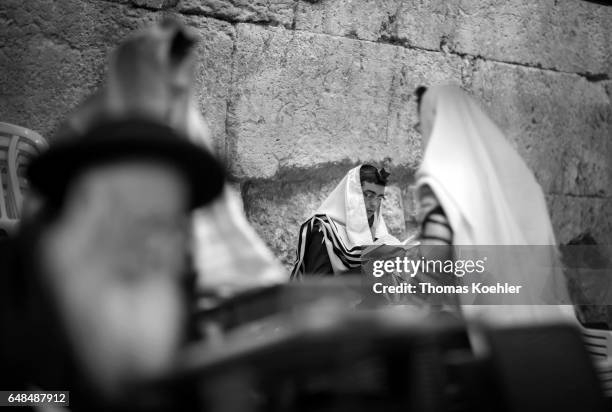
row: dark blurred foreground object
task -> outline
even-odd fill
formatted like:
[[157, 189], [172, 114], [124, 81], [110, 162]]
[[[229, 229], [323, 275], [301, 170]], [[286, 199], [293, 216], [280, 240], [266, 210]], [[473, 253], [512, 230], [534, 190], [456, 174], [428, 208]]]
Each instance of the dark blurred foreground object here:
[[37, 133], [23, 127], [7, 123], [0, 122], [0, 238], [15, 230], [21, 216], [23, 197], [28, 188], [25, 170], [30, 161], [47, 147], [45, 139]]
[[76, 177], [93, 167], [116, 162], [135, 160], [145, 160], [160, 161], [178, 169], [183, 175], [188, 184], [190, 192], [190, 210], [209, 203], [220, 195], [224, 182], [224, 173], [223, 168], [210, 152], [193, 143], [185, 136], [166, 125], [152, 121], [131, 118], [105, 123], [93, 128], [85, 133], [66, 136], [32, 163], [28, 170], [28, 175], [33, 188], [43, 196], [45, 201], [56, 207], [60, 207], [66, 194], [67, 189]]
[[198, 307], [194, 315], [197, 324], [201, 326], [214, 325], [226, 334], [245, 325], [254, 325], [259, 321], [304, 310], [313, 305], [324, 303], [347, 307], [361, 300], [362, 281], [358, 276], [339, 278], [335, 277], [312, 279], [306, 279], [301, 283], [289, 283], [258, 287], [233, 293], [229, 292], [224, 296], [214, 290], [202, 291], [198, 294]]
[[567, 325], [551, 325], [536, 327], [518, 327], [487, 331], [487, 340], [491, 350], [492, 369], [502, 391], [502, 400], [506, 410], [510, 412], [551, 411], [606, 411], [608, 406], [603, 396], [602, 386], [593, 366], [593, 362], [586, 351], [579, 330]]
[[612, 6], [612, 0], [583, 0], [585, 1], [602, 5], [608, 6]]
[[0, 241], [0, 364], [0, 388], [7, 390], [70, 390], [70, 409], [74, 411], [140, 411], [193, 410], [190, 387], [155, 383], [172, 365], [187, 334], [187, 315], [193, 284], [188, 275], [187, 225], [183, 225], [194, 208], [207, 204], [219, 195], [224, 183], [224, 169], [207, 151], [188, 141], [186, 137], [164, 125], [137, 119], [127, 119], [106, 123], [56, 144], [31, 163], [28, 173], [32, 187], [40, 199], [40, 207], [34, 215], [23, 221], [18, 233]]
[[606, 397], [612, 400], [612, 331], [608, 330], [604, 330], [587, 328], [583, 328], [582, 333], [586, 346], [588, 352], [595, 363], [599, 378], [602, 383]]
[[309, 284], [278, 286], [232, 297], [224, 304], [200, 312], [200, 321], [217, 322], [220, 332], [205, 344], [194, 344], [186, 353], [176, 379], [182, 381], [200, 380], [200, 393], [208, 410], [216, 412], [299, 411], [494, 411], [603, 411], [607, 408], [601, 387], [577, 329], [573, 325], [557, 324], [525, 327], [488, 328], [477, 325], [467, 325], [448, 316], [421, 318], [410, 316], [408, 307], [397, 307], [390, 311], [351, 311], [346, 309], [351, 289], [328, 283], [327, 292], [316, 281]]
[[433, 322], [429, 325], [419, 325], [404, 318], [398, 322], [375, 313], [357, 313], [340, 315], [318, 306], [312, 310], [294, 314], [288, 324], [277, 318], [266, 324], [261, 323], [255, 333], [243, 333], [237, 330], [222, 341], [212, 342], [207, 346], [191, 347], [183, 362], [184, 369], [178, 374], [177, 379], [187, 381], [195, 378], [201, 381], [200, 392], [209, 411], [355, 411], [452, 410], [452, 403], [466, 403], [456, 387], [463, 384], [444, 370], [444, 359], [451, 354], [459, 354], [459, 359], [467, 350], [467, 338], [462, 325]]
[[583, 327], [582, 333], [586, 344], [587, 350], [595, 362], [599, 377], [604, 386], [604, 390], [607, 397], [612, 398], [612, 330], [612, 306], [608, 305], [611, 300], [612, 281], [609, 276], [612, 265], [610, 249], [609, 245], [600, 245], [588, 231], [574, 238], [559, 248], [562, 254], [568, 280], [568, 286], [574, 302], [579, 302], [575, 307], [578, 318]]
[[607, 245], [600, 245], [592, 235], [587, 232], [570, 240], [568, 244], [560, 246], [568, 284], [572, 299], [576, 304], [576, 313], [581, 324], [587, 328], [600, 329], [612, 329], [612, 308], [609, 304], [612, 300], [612, 280], [609, 275], [612, 269], [612, 249]]

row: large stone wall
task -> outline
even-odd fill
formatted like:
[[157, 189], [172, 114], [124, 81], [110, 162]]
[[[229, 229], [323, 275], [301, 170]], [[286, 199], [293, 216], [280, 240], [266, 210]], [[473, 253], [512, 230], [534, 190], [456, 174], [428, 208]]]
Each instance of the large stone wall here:
[[20, 124], [51, 137], [61, 119], [101, 83], [108, 52], [129, 32], [165, 15], [175, 15], [197, 28], [202, 37], [198, 78], [201, 109], [210, 124], [218, 149], [223, 153], [233, 177], [240, 185], [248, 218], [286, 266], [292, 262], [299, 223], [312, 212], [351, 166], [367, 161], [386, 166], [393, 174], [386, 214], [394, 233], [403, 237], [414, 231], [414, 203], [410, 186], [422, 155], [420, 137], [413, 129], [416, 118], [413, 90], [419, 85], [453, 81], [474, 93], [534, 170], [545, 191], [560, 243], [589, 232], [599, 243], [612, 244], [612, 8], [579, 0], [423, 0], [3, 0], [0, 6], [0, 120]]

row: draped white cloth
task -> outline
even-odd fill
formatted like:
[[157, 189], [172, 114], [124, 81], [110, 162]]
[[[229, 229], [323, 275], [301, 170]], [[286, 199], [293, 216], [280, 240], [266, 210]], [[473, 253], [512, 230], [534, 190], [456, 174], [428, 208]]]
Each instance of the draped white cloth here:
[[360, 178], [361, 165], [351, 169], [316, 211], [314, 215], [323, 214], [336, 223], [338, 235], [342, 240], [347, 250], [359, 245], [384, 244], [400, 244], [399, 240], [389, 234], [386, 224], [382, 215], [382, 206], [375, 216], [374, 222], [371, 228], [369, 226]]
[[[452, 228], [454, 245], [556, 245], [555, 239], [543, 192], [531, 171], [521, 157], [506, 139], [503, 133], [480, 108], [474, 99], [457, 87], [448, 85], [429, 88], [423, 97], [421, 113], [433, 111], [434, 120], [430, 136], [424, 138], [426, 146], [422, 164], [417, 173], [417, 190], [426, 184], [431, 188], [445, 212]], [[466, 316], [506, 322], [527, 321], [557, 317], [560, 312], [570, 312], [572, 307], [543, 306], [536, 303], [570, 303], [556, 247], [541, 248], [549, 253], [538, 253], [529, 261], [521, 261], [513, 252], [514, 248], [495, 248], [500, 255], [495, 257], [495, 267], [486, 267], [492, 281], [512, 279], [515, 284], [523, 285], [526, 295], [521, 295], [521, 303], [534, 303], [530, 305], [501, 306], [497, 303], [512, 303], [511, 298], [503, 302], [479, 302], [497, 304], [493, 306], [464, 306]], [[541, 268], [550, 268], [544, 274]]]

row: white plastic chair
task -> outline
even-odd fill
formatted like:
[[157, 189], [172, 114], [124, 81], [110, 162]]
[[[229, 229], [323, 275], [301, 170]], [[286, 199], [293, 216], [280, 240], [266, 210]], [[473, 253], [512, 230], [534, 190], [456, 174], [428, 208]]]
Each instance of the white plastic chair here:
[[14, 230], [20, 218], [23, 196], [28, 187], [28, 183], [25, 177], [25, 170], [30, 160], [49, 146], [43, 137], [34, 131], [12, 124], [0, 122], [0, 235], [3, 231], [5, 235]]

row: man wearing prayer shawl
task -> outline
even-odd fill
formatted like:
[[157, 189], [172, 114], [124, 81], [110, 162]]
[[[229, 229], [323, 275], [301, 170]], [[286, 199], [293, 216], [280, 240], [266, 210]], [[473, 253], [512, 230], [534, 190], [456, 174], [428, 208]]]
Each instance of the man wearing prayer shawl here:
[[[421, 209], [421, 244], [447, 245], [455, 259], [467, 257], [456, 255], [468, 249], [461, 247], [478, 245], [493, 253], [487, 265], [488, 282], [511, 281], [515, 284], [522, 285], [525, 291], [519, 298], [508, 295], [493, 298], [478, 294], [475, 300], [469, 301], [460, 296], [463, 314], [467, 317], [499, 323], [530, 322], [564, 318], [574, 320], [567, 289], [543, 192], [531, 171], [497, 126], [488, 117], [473, 98], [456, 86], [439, 86], [417, 90], [420, 123], [425, 149], [423, 161], [417, 173], [417, 196]], [[532, 246], [540, 252], [529, 255], [531, 259], [525, 261], [521, 246]], [[467, 277], [461, 281], [469, 282]]]
[[377, 244], [399, 245], [399, 240], [389, 234], [382, 215], [381, 205], [388, 176], [384, 169], [380, 171], [371, 165], [364, 164], [350, 170], [310, 219], [303, 223], [300, 230], [296, 261], [290, 279], [298, 279], [308, 274], [336, 275], [348, 272], [359, 273], [362, 262], [361, 256], [365, 246]]

